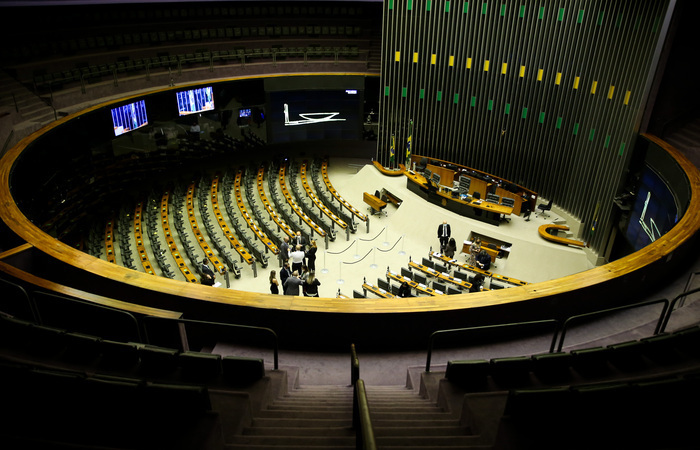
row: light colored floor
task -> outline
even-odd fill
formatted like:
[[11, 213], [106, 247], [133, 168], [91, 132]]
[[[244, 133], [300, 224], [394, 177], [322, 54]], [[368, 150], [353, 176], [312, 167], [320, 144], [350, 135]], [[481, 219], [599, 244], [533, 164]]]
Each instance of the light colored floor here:
[[[564, 216], [553, 211], [547, 219], [532, 214], [529, 223], [521, 217], [511, 217], [510, 222], [496, 226], [464, 217], [425, 201], [407, 189], [405, 176], [391, 177], [383, 175], [367, 161], [337, 158], [329, 161], [329, 178], [332, 184], [350, 204], [367, 213], [367, 206], [362, 199], [362, 194], [386, 188], [403, 200], [400, 208], [388, 203], [385, 216], [371, 215], [369, 231], [364, 223], [358, 223], [358, 231], [347, 239], [345, 232], [338, 232], [336, 240], [325, 249], [321, 241], [316, 263], [317, 277], [322, 283], [319, 289], [321, 297], [335, 297], [338, 291], [351, 297], [353, 289], [360, 291], [363, 280], [375, 284], [378, 277], [385, 278], [387, 268], [398, 273], [411, 259], [418, 261], [427, 256], [431, 248], [438, 251], [437, 227], [444, 220], [451, 224], [452, 236], [457, 240], [459, 253], [463, 241], [475, 233], [512, 244], [510, 256], [497, 260], [493, 272], [529, 282], [549, 280], [592, 268], [590, 251], [551, 243], [539, 237], [537, 229], [541, 224], [564, 220]], [[266, 269], [258, 268], [258, 276], [254, 277], [250, 267], [243, 267], [241, 279], [231, 279], [231, 289], [268, 293], [268, 276], [271, 269], [279, 270], [279, 264], [271, 262]], [[458, 260], [466, 262], [466, 254], [459, 254]], [[578, 226], [569, 219], [568, 223], [573, 228]]]

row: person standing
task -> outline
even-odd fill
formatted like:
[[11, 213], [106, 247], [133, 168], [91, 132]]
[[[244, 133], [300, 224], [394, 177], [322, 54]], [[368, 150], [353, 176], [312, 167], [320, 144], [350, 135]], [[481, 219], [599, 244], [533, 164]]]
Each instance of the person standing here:
[[440, 253], [443, 253], [446, 247], [451, 236], [451, 228], [447, 221], [443, 221], [443, 222], [438, 228], [437, 232], [437, 236], [440, 242]]
[[295, 250], [290, 254], [292, 262], [291, 267], [292, 272], [296, 271], [298, 273], [300, 272], [302, 267], [305, 255], [301, 245], [296, 245]]
[[201, 265], [201, 271], [202, 275], [201, 284], [212, 286], [215, 284], [215, 275], [212, 269], [208, 266], [208, 262], [206, 258], [203, 258]]
[[313, 297], [318, 297], [318, 286], [321, 284], [319, 280], [315, 278], [315, 271], [310, 271], [308, 275], [305, 279], [303, 285], [303, 292], [304, 296]]
[[300, 231], [297, 231], [295, 237], [293, 241], [293, 248], [296, 248], [296, 246], [301, 246], [302, 250], [305, 249], [306, 245], [307, 244], [305, 239], [302, 235]]
[[309, 271], [315, 271], [315, 264], [317, 249], [317, 245], [315, 240], [311, 240], [310, 246], [306, 253], [307, 264]]
[[472, 242], [469, 249], [470, 251], [469, 264], [473, 266], [477, 266], [477, 257], [481, 250], [481, 241], [477, 236]]
[[280, 272], [280, 278], [281, 284], [283, 287], [286, 281], [286, 280], [291, 274], [290, 266], [288, 261], [283, 262], [283, 267]]
[[284, 284], [284, 295], [297, 296], [299, 295], [299, 289], [303, 282], [298, 278], [298, 272], [293, 271], [291, 276], [287, 278]]
[[290, 250], [289, 238], [288, 236], [284, 236], [283, 242], [280, 246], [280, 257], [282, 265], [287, 261], [289, 260], [289, 248]]
[[269, 278], [270, 284], [270, 292], [273, 294], [279, 294], [279, 283], [276, 277], [276, 272], [275, 270], [271, 270]]
[[456, 242], [454, 238], [450, 238], [448, 243], [444, 250], [444, 255], [450, 258], [454, 258], [454, 257], [456, 250]]
[[485, 278], [483, 274], [477, 274], [474, 278], [471, 283], [471, 287], [469, 288], [469, 292], [471, 293], [475, 292], [479, 292], [483, 290], [483, 286], [484, 284]]

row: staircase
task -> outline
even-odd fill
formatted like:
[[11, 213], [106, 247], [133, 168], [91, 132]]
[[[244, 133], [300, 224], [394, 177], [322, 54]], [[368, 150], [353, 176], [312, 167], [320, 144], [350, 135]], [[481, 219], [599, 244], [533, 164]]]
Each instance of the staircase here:
[[355, 449], [355, 432], [352, 426], [352, 412], [353, 390], [352, 386], [306, 386], [294, 388], [275, 399], [254, 418], [251, 426], [244, 428], [242, 434], [236, 436], [233, 442], [226, 446], [227, 449], [272, 448], [297, 449], [321, 448], [338, 449]]
[[[277, 397], [254, 417], [250, 426], [246, 427], [226, 445], [226, 449], [280, 448], [289, 449], [355, 449], [356, 441], [352, 420], [353, 386], [304, 386], [291, 389]], [[367, 390], [370, 412], [377, 448], [383, 449], [400, 448], [430, 449], [439, 448], [461, 448], [478, 446], [478, 436], [473, 436], [468, 427], [460, 424], [459, 415], [447, 411], [432, 400], [424, 398], [411, 388], [403, 386], [368, 386]]]
[[422, 397], [412, 389], [404, 386], [366, 386], [370, 412], [377, 448], [382, 449], [400, 448], [423, 449], [450, 448], [465, 448], [474, 444], [478, 436], [474, 436], [468, 428], [460, 424], [459, 415], [445, 410], [430, 399]]

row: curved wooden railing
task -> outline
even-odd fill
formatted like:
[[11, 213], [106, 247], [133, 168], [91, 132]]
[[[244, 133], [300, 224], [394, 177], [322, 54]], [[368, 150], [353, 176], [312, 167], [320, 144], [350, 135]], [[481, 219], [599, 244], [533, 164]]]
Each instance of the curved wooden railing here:
[[[644, 135], [645, 138], [666, 150], [686, 174], [691, 195], [687, 211], [674, 227], [659, 239], [631, 255], [586, 271], [551, 280], [494, 291], [449, 296], [448, 301], [435, 301], [434, 297], [402, 299], [393, 299], [389, 309], [384, 299], [362, 299], [361, 312], [368, 317], [374, 314], [392, 314], [395, 319], [406, 313], [406, 320], [441, 311], [440, 320], [459, 320], [458, 311], [482, 313], [508, 305], [516, 306], [521, 313], [527, 302], [549, 308], [553, 305], [561, 307], [598, 308], [606, 295], [612, 297], [615, 292], [641, 291], [642, 281], [649, 283], [651, 279], [661, 279], [678, 260], [678, 256], [694, 250], [688, 248], [700, 227], [700, 176], [696, 167], [677, 150], [654, 136]], [[113, 286], [119, 286], [132, 295], [141, 291], [144, 301], [151, 297], [166, 298], [174, 301], [174, 309], [194, 307], [194, 300], [209, 302], [220, 307], [234, 306], [269, 310], [319, 313], [330, 312], [335, 317], [357, 314], [359, 305], [344, 299], [289, 297], [222, 289], [208, 289], [199, 285], [158, 277], [120, 267], [77, 250], [45, 233], [25, 216], [14, 201], [10, 186], [12, 168], [21, 154], [36, 139], [68, 121], [115, 102], [107, 102], [87, 109], [80, 114], [63, 118], [30, 135], [9, 151], [0, 162], [0, 217], [19, 238], [30, 244], [46, 258], [53, 259], [83, 274], [83, 278], [91, 278], [107, 281]], [[323, 324], [331, 331], [336, 330], [334, 320]], [[325, 163], [322, 173], [327, 180], [327, 172]], [[192, 201], [190, 191], [188, 197], [188, 210]], [[213, 261], [218, 269], [220, 263]], [[190, 303], [179, 302], [186, 299]]]
[[586, 246], [585, 242], [577, 240], [566, 238], [551, 234], [551, 231], [554, 230], [569, 231], [569, 227], [565, 225], [555, 224], [542, 224], [538, 229], [539, 235], [545, 239], [559, 244], [575, 246], [580, 247], [584, 247]]

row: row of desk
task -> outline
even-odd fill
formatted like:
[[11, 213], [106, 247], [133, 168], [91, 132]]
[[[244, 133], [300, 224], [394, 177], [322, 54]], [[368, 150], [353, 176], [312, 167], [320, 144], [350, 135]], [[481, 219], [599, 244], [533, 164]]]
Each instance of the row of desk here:
[[281, 252], [274, 242], [261, 230], [250, 216], [244, 203], [241, 188], [242, 183], [241, 182], [243, 174], [243, 170], [239, 168], [236, 173], [234, 181], [234, 191], [237, 205], [240, 212], [249, 227], [260, 241], [266, 246], [267, 250], [271, 251], [273, 254], [277, 255]]
[[147, 274], [155, 275], [152, 265], [146, 251], [143, 239], [142, 226], [142, 218], [143, 206], [141, 201], [136, 203], [134, 215], [134, 233], [137, 249], [142, 266], [144, 270]]
[[[368, 216], [364, 214], [354, 207], [338, 193], [338, 192], [332, 185], [329, 178], [328, 173], [328, 164], [326, 160], [322, 161], [321, 169], [322, 177], [326, 186], [328, 190], [334, 198], [352, 214], [362, 221], [368, 223]], [[369, 232], [369, 223], [367, 228]]]
[[240, 256], [243, 261], [250, 265], [254, 264], [255, 260], [253, 256], [237, 239], [225, 220], [219, 206], [218, 199], [218, 193], [219, 177], [214, 175], [211, 185], [211, 201], [214, 214], [224, 235], [234, 249]]
[[107, 221], [105, 228], [105, 236], [104, 240], [106, 252], [106, 257], [108, 262], [112, 263], [116, 263], [116, 259], [114, 249], [114, 235], [113, 218]]
[[169, 191], [165, 191], [161, 197], [161, 222], [167, 246], [179, 269], [185, 278], [187, 282], [197, 282], [197, 278], [192, 272], [187, 265], [179, 250], [173, 237], [169, 222]]
[[264, 168], [262, 165], [258, 168], [257, 177], [257, 185], [258, 193], [266, 210], [279, 229], [283, 232], [290, 238], [295, 236], [294, 230], [279, 216], [268, 199], [264, 187]]
[[194, 199], [195, 183], [191, 182], [187, 190], [186, 202], [188, 218], [192, 230], [196, 239], [205, 255], [213, 265], [217, 272], [222, 273], [225, 267], [212, 251], [207, 242], [198, 225], [195, 214], [194, 205]]
[[305, 160], [300, 167], [300, 174], [301, 182], [306, 194], [321, 212], [331, 219], [334, 223], [344, 230], [348, 229], [348, 224], [335, 214], [318, 198], [310, 187], [308, 183], [306, 170], [307, 164]]
[[527, 285], [527, 282], [495, 273], [490, 271], [486, 271], [474, 266], [465, 263], [461, 263], [455, 259], [446, 256], [440, 253], [431, 251], [429, 254], [430, 258], [433, 258], [453, 266], [472, 272], [481, 274], [487, 277], [517, 286]]
[[300, 225], [303, 222], [307, 224], [313, 232], [317, 233], [321, 238], [325, 238], [327, 234], [324, 230], [309, 217], [294, 200], [286, 185], [286, 170], [287, 166], [283, 164], [280, 167], [278, 177], [281, 190], [287, 202], [299, 218], [300, 220]]

